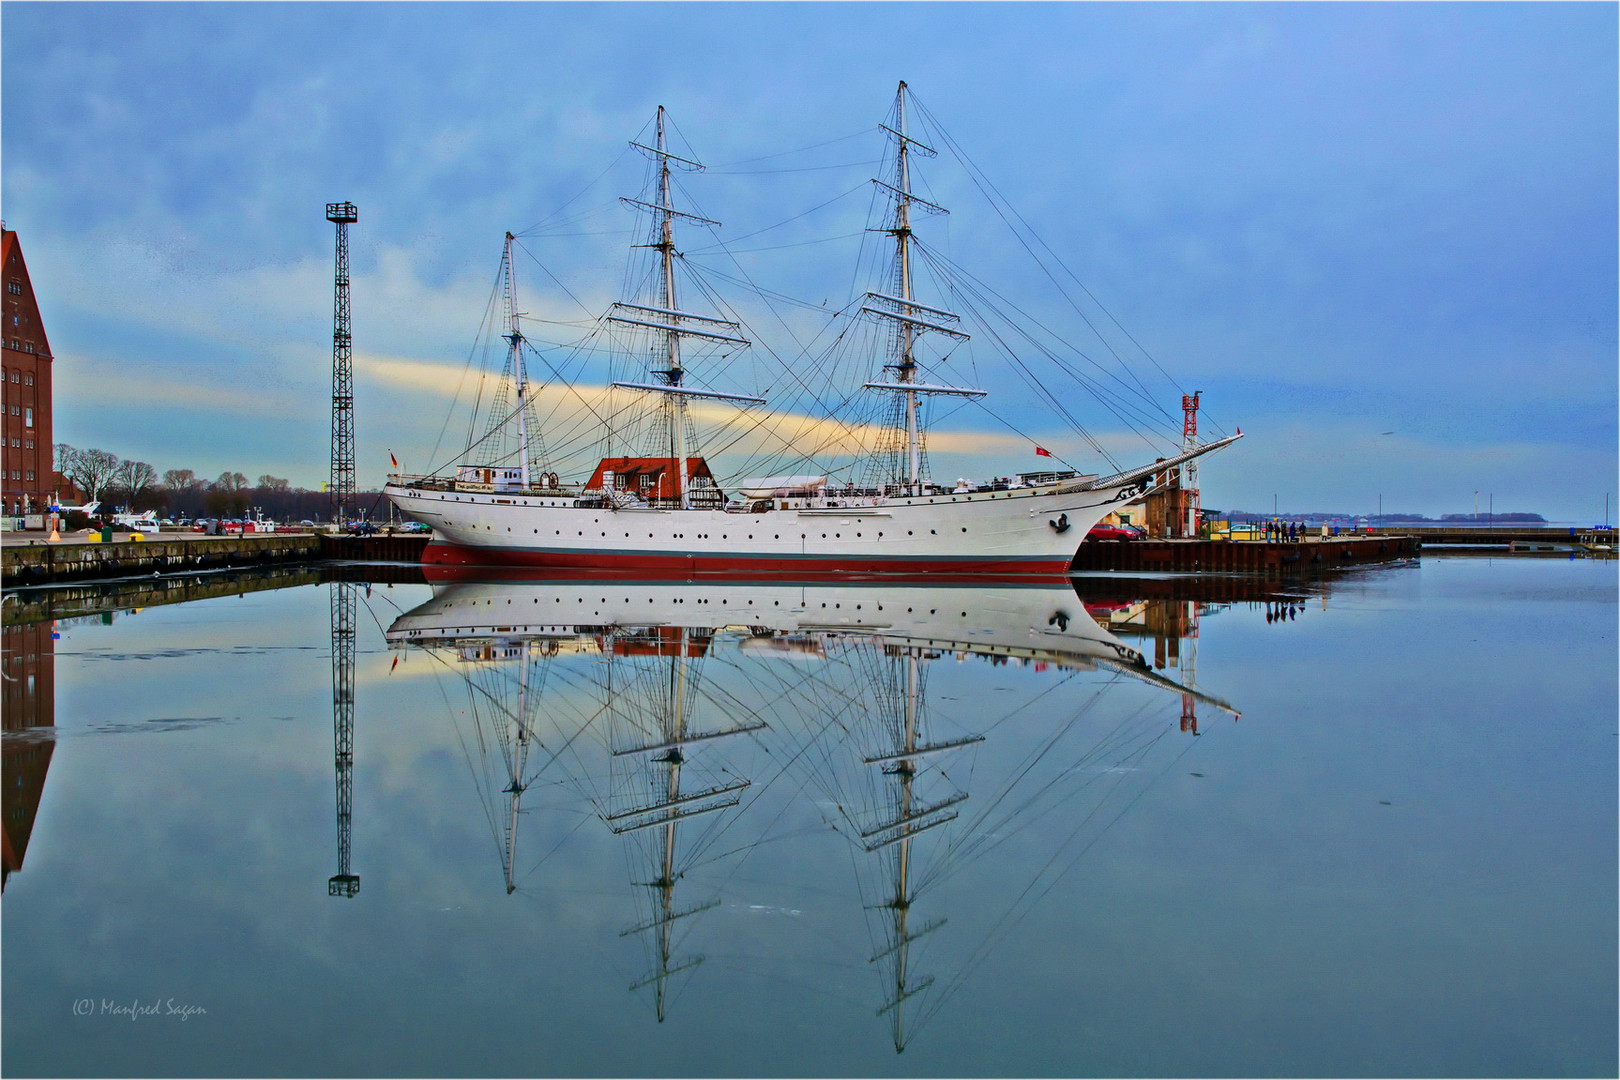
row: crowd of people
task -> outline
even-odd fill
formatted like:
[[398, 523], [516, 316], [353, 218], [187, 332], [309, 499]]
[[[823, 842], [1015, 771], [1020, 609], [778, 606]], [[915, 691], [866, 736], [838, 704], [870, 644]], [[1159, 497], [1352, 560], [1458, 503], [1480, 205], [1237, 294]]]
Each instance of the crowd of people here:
[[1274, 520], [1264, 523], [1264, 535], [1267, 543], [1299, 543], [1305, 534], [1306, 527], [1303, 522], [1291, 521], [1278, 521]]

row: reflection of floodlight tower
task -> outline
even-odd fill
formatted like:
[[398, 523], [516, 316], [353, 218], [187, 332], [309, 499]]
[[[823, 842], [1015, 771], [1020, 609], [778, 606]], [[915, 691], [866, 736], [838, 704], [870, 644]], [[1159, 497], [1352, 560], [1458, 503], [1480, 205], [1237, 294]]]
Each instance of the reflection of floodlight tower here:
[[346, 522], [354, 494], [355, 474], [353, 407], [352, 348], [350, 328], [348, 225], [357, 221], [357, 207], [351, 202], [326, 203], [326, 216], [336, 227], [335, 286], [333, 352], [333, 398], [330, 495], [334, 523], [340, 527]]
[[[1200, 502], [1197, 461], [1193, 460], [1182, 465], [1182, 492], [1185, 505], [1185, 536], [1194, 537], [1198, 535], [1198, 517]], [[1182, 451], [1187, 452], [1197, 448], [1197, 416], [1201, 391], [1196, 391], [1191, 395], [1183, 395], [1184, 425]]]
[[1180, 723], [1182, 731], [1198, 735], [1195, 698], [1192, 692], [1196, 685], [1196, 670], [1197, 640], [1199, 632], [1199, 602], [1195, 600], [1184, 601], [1186, 608], [1186, 619], [1185, 638], [1181, 650], [1181, 667], [1180, 674], [1185, 690], [1182, 695], [1182, 713]]
[[355, 897], [360, 887], [360, 878], [351, 873], [352, 769], [353, 755], [355, 607], [356, 603], [355, 586], [347, 582], [333, 582], [331, 586], [331, 622], [332, 644], [334, 741], [339, 872], [329, 879], [329, 896]]

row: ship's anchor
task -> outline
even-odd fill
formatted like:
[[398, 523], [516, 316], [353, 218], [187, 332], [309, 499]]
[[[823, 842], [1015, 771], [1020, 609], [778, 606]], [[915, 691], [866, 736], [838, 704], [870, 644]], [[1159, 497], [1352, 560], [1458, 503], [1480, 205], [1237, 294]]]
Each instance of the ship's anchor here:
[[1064, 611], [1057, 611], [1048, 621], [1049, 626], [1056, 626], [1059, 631], [1066, 631], [1070, 618]]
[[1071, 527], [1065, 512], [1055, 520], [1049, 521], [1049, 525], [1058, 533], [1061, 534], [1067, 531]]

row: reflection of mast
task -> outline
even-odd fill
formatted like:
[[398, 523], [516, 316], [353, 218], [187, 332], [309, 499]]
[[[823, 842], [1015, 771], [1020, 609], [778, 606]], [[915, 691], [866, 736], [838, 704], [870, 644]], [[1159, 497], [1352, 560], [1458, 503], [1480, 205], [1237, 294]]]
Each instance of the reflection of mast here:
[[355, 897], [360, 887], [360, 877], [351, 873], [351, 837], [354, 696], [354, 668], [356, 585], [345, 582], [332, 582], [330, 595], [333, 687], [334, 742], [336, 782], [336, 808], [339, 866], [339, 872], [329, 879], [329, 896]]
[[515, 732], [515, 745], [511, 757], [510, 782], [504, 790], [510, 797], [510, 811], [503, 848], [503, 866], [506, 890], [509, 895], [515, 891], [514, 871], [521, 797], [526, 788], [525, 771], [530, 735], [527, 722], [527, 704], [529, 683], [531, 639], [523, 638], [518, 661], [520, 665], [517, 705], [514, 716]]
[[[704, 962], [702, 954], [683, 960], [673, 960], [675, 921], [719, 906], [719, 899], [681, 910], [675, 907], [674, 888], [681, 875], [676, 866], [677, 823], [685, 819], [736, 805], [749, 781], [739, 780], [685, 793], [681, 790], [682, 766], [688, 761], [683, 748], [691, 744], [765, 727], [761, 722], [713, 732], [688, 732], [687, 701], [689, 689], [689, 661], [693, 647], [690, 628], [659, 628], [657, 652], [672, 653], [672, 662], [663, 686], [664, 702], [648, 702], [657, 714], [657, 736], [651, 741], [612, 750], [613, 759], [623, 761], [644, 761], [654, 794], [653, 801], [601, 816], [615, 835], [657, 829], [658, 844], [656, 877], [642, 884], [657, 891], [656, 912], [651, 919], [622, 932], [621, 937], [656, 930], [656, 956], [652, 973], [632, 984], [631, 991], [654, 985], [658, 1022], [665, 1020], [669, 977]], [[610, 704], [623, 705], [628, 696], [614, 692], [610, 665], [607, 689]], [[620, 642], [610, 633], [602, 650], [611, 659], [620, 649]]]
[[888, 961], [893, 965], [886, 980], [891, 998], [878, 1012], [891, 1014], [893, 1041], [897, 1054], [906, 1047], [904, 1002], [929, 988], [935, 980], [931, 974], [913, 983], [909, 982], [910, 943], [944, 924], [944, 919], [932, 920], [914, 931], [910, 925], [910, 911], [915, 895], [911, 878], [911, 842], [916, 835], [957, 818], [954, 807], [967, 799], [967, 793], [958, 792], [930, 804], [918, 804], [913, 790], [918, 758], [982, 741], [982, 736], [931, 744], [920, 741], [920, 714], [921, 677], [919, 653], [915, 648], [904, 650], [904, 684], [898, 745], [894, 752], [865, 758], [865, 764], [879, 764], [884, 775], [893, 778], [890, 785], [892, 818], [862, 831], [860, 836], [868, 853], [893, 847], [893, 893], [881, 907], [889, 912], [888, 947], [871, 957], [869, 962]]

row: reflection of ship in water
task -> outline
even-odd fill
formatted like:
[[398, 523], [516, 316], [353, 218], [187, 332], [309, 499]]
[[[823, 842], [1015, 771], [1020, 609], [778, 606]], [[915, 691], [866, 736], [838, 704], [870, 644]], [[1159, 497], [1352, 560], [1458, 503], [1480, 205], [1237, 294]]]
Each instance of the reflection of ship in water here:
[[0, 654], [0, 714], [4, 724], [3, 763], [4, 794], [0, 801], [3, 823], [0, 839], [3, 844], [3, 868], [0, 872], [0, 889], [13, 871], [21, 870], [56, 743], [47, 729], [54, 727], [54, 620], [5, 625], [1, 631], [4, 652]]
[[[386, 633], [391, 646], [427, 648], [465, 682], [476, 743], [489, 749], [480, 781], [509, 892], [518, 886], [517, 834], [523, 796], [542, 784], [589, 800], [597, 817], [630, 845], [640, 916], [626, 932], [647, 942], [648, 969], [632, 988], [653, 987], [658, 1018], [664, 1019], [671, 978], [704, 962], [701, 954], [682, 954], [681, 936], [722, 903], [716, 894], [677, 899], [677, 886], [697, 859], [712, 858], [718, 837], [735, 828], [765, 832], [727, 841], [727, 851], [747, 850], [770, 839], [773, 814], [749, 821], [750, 808], [774, 781], [815, 794], [822, 820], [851, 843], [871, 948], [859, 961], [882, 974], [879, 1010], [901, 1051], [921, 1018], [932, 1017], [988, 947], [942, 987], [918, 966], [919, 953], [947, 922], [943, 913], [921, 910], [953, 865], [993, 849], [1019, 829], [1019, 816], [1058, 820], [1088, 784], [1117, 782], [1164, 728], [1125, 722], [1052, 776], [1036, 768], [1074, 716], [1045, 718], [1028, 703], [1001, 714], [986, 699], [962, 714], [936, 719], [930, 701], [930, 665], [946, 658], [1044, 670], [1049, 681], [1090, 680], [1097, 696], [1122, 683], [1140, 684], [1229, 712], [1231, 706], [1155, 671], [1141, 652], [1101, 626], [1066, 580], [1017, 586], [810, 585], [599, 581], [562, 583], [527, 578], [440, 585], [432, 599], [397, 618]], [[1027, 755], [999, 779], [974, 769], [992, 732], [1000, 738], [996, 757]], [[779, 762], [758, 785], [732, 759], [753, 747]], [[728, 678], [706, 680], [704, 668], [722, 656]], [[1030, 724], [1018, 740], [997, 727]], [[1014, 902], [1028, 904], [1043, 890], [1031, 887]]]

